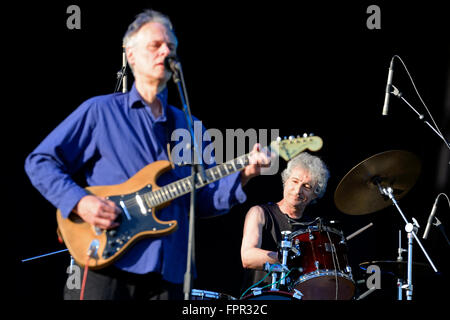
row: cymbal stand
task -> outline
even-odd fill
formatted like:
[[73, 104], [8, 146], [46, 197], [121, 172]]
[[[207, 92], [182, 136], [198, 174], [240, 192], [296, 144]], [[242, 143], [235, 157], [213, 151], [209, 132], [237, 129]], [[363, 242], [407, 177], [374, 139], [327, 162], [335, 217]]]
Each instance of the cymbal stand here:
[[[402, 248], [401, 239], [401, 230], [399, 230], [399, 242], [398, 253], [397, 262], [402, 262], [403, 260], [402, 253], [407, 251], [407, 250]], [[398, 300], [402, 300], [403, 281], [403, 278], [398, 277], [397, 279], [397, 283], [398, 297], [397, 295]]]
[[393, 194], [393, 189], [390, 187], [382, 187], [380, 184], [380, 180], [379, 178], [372, 181], [377, 185], [381, 195], [388, 196], [395, 206], [405, 222], [405, 230], [408, 235], [408, 265], [407, 279], [406, 292], [407, 300], [412, 300], [412, 293], [413, 289], [412, 280], [412, 257], [413, 241], [413, 237], [416, 240], [433, 269], [437, 273], [438, 271], [416, 234], [418, 226], [415, 220], [413, 225], [411, 222], [410, 224], [398, 204]]

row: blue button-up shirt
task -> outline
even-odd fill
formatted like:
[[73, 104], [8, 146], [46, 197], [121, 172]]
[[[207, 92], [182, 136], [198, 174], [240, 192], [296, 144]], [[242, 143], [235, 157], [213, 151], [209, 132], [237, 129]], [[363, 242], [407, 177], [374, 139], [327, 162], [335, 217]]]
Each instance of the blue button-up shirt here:
[[[184, 112], [167, 104], [167, 88], [157, 95], [162, 104], [162, 115], [156, 118], [134, 86], [128, 93], [118, 93], [94, 97], [84, 102], [45, 138], [27, 158], [25, 164], [25, 169], [32, 183], [47, 200], [61, 210], [62, 215], [66, 218], [81, 198], [89, 193], [73, 180], [72, 176], [81, 172], [89, 186], [122, 184], [145, 166], [157, 160], [168, 160], [167, 150], [168, 134], [168, 116], [172, 116], [173, 128], [187, 128]], [[182, 283], [186, 267], [188, 229], [189, 193], [172, 201], [171, 205], [159, 211], [158, 216], [162, 221], [177, 220], [179, 226], [177, 231], [167, 236], [142, 240], [126, 252], [115, 264], [118, 268], [135, 273], [160, 272], [164, 279], [174, 283]], [[196, 216], [215, 215], [227, 212], [233, 205], [243, 202], [247, 199], [240, 182], [239, 173], [234, 173], [197, 191]], [[188, 176], [191, 172], [189, 166], [177, 167], [157, 179], [160, 186]]]

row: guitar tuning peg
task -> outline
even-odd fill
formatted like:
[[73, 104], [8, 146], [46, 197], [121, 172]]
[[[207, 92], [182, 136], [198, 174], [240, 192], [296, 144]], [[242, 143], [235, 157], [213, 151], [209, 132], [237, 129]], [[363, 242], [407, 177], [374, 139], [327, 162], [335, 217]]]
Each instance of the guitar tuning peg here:
[[295, 137], [291, 135], [290, 137], [289, 135], [289, 140], [291, 140], [292, 141]]
[[307, 138], [308, 136], [307, 132], [306, 134], [305, 132], [303, 135], [304, 138]]
[[288, 139], [286, 138], [288, 137], [284, 136], [284, 140]]
[[277, 142], [280, 142], [282, 140], [280, 136], [279, 135], [276, 139]]
[[310, 137], [314, 136], [314, 133], [310, 133], [309, 135]]

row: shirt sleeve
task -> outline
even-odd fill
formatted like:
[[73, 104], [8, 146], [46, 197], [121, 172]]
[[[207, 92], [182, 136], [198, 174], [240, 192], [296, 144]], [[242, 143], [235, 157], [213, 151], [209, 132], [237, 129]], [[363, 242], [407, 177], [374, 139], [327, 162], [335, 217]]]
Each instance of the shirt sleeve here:
[[247, 198], [242, 188], [240, 176], [240, 172], [236, 172], [217, 181], [201, 189], [198, 194], [197, 201], [198, 215], [201, 217], [206, 217], [215, 216], [227, 213], [234, 205], [240, 204], [245, 202]]
[[49, 201], [56, 207], [60, 209], [63, 217], [67, 218], [74, 207], [82, 197], [88, 194], [86, 190], [77, 184], [72, 177], [95, 153], [95, 143], [94, 134], [95, 114], [92, 102], [88, 100], [79, 107], [51, 132], [25, 160], [25, 170], [33, 186]]
[[[228, 175], [217, 181], [206, 186], [199, 190], [197, 198], [197, 213], [199, 217], [206, 217], [215, 216], [227, 213], [234, 205], [240, 204], [245, 202], [247, 198], [245, 193], [242, 188], [240, 172], [235, 172], [235, 173]], [[206, 170], [217, 165], [214, 158], [214, 151], [211, 155], [207, 152], [203, 154], [204, 166]], [[203, 128], [204, 132], [203, 137], [203, 151], [211, 140], [205, 128]], [[206, 160], [205, 157], [209, 157]]]

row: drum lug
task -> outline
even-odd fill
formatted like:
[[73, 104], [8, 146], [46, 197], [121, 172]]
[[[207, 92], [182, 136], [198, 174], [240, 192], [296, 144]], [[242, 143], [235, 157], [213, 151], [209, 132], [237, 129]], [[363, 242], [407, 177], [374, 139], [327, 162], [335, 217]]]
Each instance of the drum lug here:
[[262, 292], [261, 288], [257, 287], [253, 288], [252, 287], [252, 292], [254, 296], [261, 295], [262, 293]]
[[319, 270], [319, 261], [315, 261], [314, 263], [317, 270]]
[[295, 289], [294, 288], [294, 292], [293, 297], [299, 300], [301, 300], [303, 296], [303, 295], [299, 290]]

